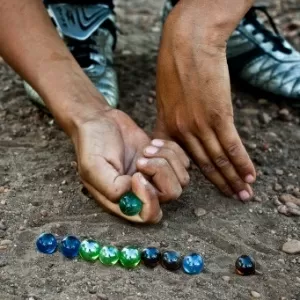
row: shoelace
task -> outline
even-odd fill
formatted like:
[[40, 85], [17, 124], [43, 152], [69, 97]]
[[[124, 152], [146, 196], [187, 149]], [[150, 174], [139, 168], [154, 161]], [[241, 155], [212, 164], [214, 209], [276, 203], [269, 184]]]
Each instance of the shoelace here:
[[[255, 28], [252, 33], [254, 35], [259, 34], [263, 34], [264, 38], [263, 43], [272, 42], [274, 45], [272, 51], [280, 51], [287, 54], [291, 54], [292, 50], [284, 46], [284, 39], [280, 34], [274, 21], [270, 14], [268, 13], [267, 8], [266, 6], [253, 6], [246, 15], [244, 19], [244, 23], [248, 23], [253, 25]], [[266, 28], [265, 26], [258, 21], [256, 11], [260, 11], [264, 13], [266, 16], [274, 32], [274, 33]]]

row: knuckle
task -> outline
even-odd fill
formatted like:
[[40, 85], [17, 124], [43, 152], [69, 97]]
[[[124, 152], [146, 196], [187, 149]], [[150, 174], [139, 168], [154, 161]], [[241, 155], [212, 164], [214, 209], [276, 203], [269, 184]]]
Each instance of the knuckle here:
[[235, 189], [240, 191], [240, 190], [244, 189], [245, 185], [245, 184], [240, 178], [236, 177], [235, 177], [231, 179], [230, 180], [230, 181], [232, 185]]
[[158, 159], [157, 160], [157, 164], [159, 167], [164, 168], [168, 167], [169, 165], [168, 161], [164, 158], [160, 158]]
[[187, 175], [183, 177], [182, 182], [182, 186], [184, 187], [188, 186], [190, 182], [190, 177], [188, 173]]
[[223, 155], [219, 155], [215, 160], [215, 162], [216, 166], [221, 168], [226, 167], [230, 165], [230, 163], [228, 159], [228, 158]]
[[201, 165], [200, 166], [201, 171], [205, 174], [210, 174], [216, 171], [216, 169], [214, 165], [210, 163], [205, 163]]
[[232, 143], [227, 147], [227, 151], [230, 156], [237, 156], [240, 152], [240, 146], [239, 144], [235, 142], [236, 143]]

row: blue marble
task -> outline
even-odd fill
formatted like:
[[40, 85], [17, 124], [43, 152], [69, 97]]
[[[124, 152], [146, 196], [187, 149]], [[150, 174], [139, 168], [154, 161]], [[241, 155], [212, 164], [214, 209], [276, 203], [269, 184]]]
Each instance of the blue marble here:
[[239, 275], [245, 276], [254, 275], [256, 271], [255, 260], [254, 262], [253, 258], [247, 255], [241, 255], [237, 260], [235, 265], [236, 273]]
[[53, 234], [49, 233], [43, 233], [37, 238], [36, 243], [36, 247], [38, 251], [44, 254], [53, 254], [55, 251], [56, 253], [57, 247], [58, 245], [57, 240]]
[[203, 271], [204, 267], [204, 261], [201, 255], [200, 255], [196, 253], [191, 253], [193, 254], [188, 255], [183, 258], [183, 268], [184, 272], [191, 275], [195, 275], [200, 273]]
[[81, 243], [79, 239], [74, 236], [65, 236], [61, 242], [60, 249], [61, 253], [66, 257], [70, 259], [72, 259], [78, 256], [79, 254], [80, 243]]
[[142, 251], [141, 258], [145, 266], [152, 268], [156, 267], [159, 263], [161, 256], [160, 250], [154, 247], [149, 247], [147, 248], [146, 248]]
[[182, 264], [182, 260], [181, 256], [178, 252], [174, 251], [166, 251], [162, 254], [161, 261], [161, 265], [166, 269], [171, 271], [175, 271], [181, 268]]

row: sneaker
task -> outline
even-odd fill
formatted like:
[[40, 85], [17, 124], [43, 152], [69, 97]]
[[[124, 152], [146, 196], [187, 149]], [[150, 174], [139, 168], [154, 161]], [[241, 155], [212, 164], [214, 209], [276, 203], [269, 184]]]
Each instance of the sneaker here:
[[[115, 15], [111, 9], [106, 5], [99, 4], [91, 5], [81, 5], [58, 3], [60, 4], [48, 4], [47, 7], [48, 12], [54, 23], [58, 32], [63, 39], [76, 60], [99, 91], [105, 98], [108, 104], [112, 107], [118, 107], [119, 95], [117, 76], [116, 72], [113, 66], [113, 54], [116, 44], [116, 34]], [[44, 102], [38, 94], [28, 83], [24, 82], [25, 89], [31, 100], [40, 106], [45, 107]]]
[[[254, 87], [269, 93], [291, 99], [300, 99], [300, 53], [293, 48], [279, 33], [273, 20], [264, 6], [254, 6], [249, 11], [233, 33], [228, 41], [227, 52], [228, 63], [231, 75], [235, 76]], [[171, 0], [167, 0], [164, 7], [162, 19], [164, 23], [173, 6]], [[257, 13], [258, 10], [265, 13], [273, 31], [266, 28], [262, 21], [258, 18]]]

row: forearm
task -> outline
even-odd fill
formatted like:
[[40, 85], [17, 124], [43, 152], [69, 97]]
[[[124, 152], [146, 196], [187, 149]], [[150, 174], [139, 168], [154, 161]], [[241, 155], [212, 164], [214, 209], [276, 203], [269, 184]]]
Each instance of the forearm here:
[[224, 47], [226, 46], [226, 41], [249, 9], [253, 4], [255, 0], [213, 0], [215, 1], [207, 0], [180, 0], [167, 21], [167, 26], [176, 26], [178, 29], [178, 37], [189, 37], [190, 40], [197, 39], [201, 39], [203, 43]]
[[84, 73], [60, 38], [49, 18], [41, 0], [19, 1], [21, 0], [1, 0], [0, 5], [0, 55], [27, 81], [31, 84], [42, 97], [49, 109], [66, 131], [70, 134], [77, 121], [81, 122], [80, 118], [84, 119], [84, 114], [90, 114], [86, 100], [88, 99], [91, 109], [99, 110], [107, 108], [104, 100], [92, 84]]

